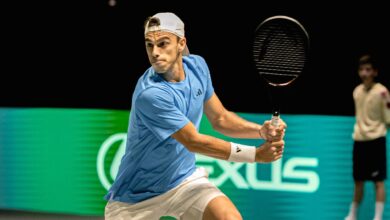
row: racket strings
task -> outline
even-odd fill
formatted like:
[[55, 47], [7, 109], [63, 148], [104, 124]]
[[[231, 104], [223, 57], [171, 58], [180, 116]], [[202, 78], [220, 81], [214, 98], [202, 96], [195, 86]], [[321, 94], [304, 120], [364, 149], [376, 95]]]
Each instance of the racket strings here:
[[278, 47], [270, 45], [265, 45], [262, 51], [266, 53], [262, 54], [260, 52], [256, 52], [254, 56], [258, 56], [257, 63], [261, 65], [268, 66], [278, 66], [288, 68], [294, 68], [301, 69], [305, 63], [305, 51], [296, 51], [302, 49], [296, 48], [288, 44], [284, 44]]
[[256, 37], [254, 45], [254, 52], [256, 67], [260, 72], [265, 74], [284, 75], [291, 73], [295, 73], [299, 74], [302, 70], [305, 63], [306, 51], [305, 35], [303, 37], [301, 32], [294, 30], [297, 28], [284, 24], [277, 23], [279, 24], [269, 25], [266, 27], [262, 28], [262, 30]]

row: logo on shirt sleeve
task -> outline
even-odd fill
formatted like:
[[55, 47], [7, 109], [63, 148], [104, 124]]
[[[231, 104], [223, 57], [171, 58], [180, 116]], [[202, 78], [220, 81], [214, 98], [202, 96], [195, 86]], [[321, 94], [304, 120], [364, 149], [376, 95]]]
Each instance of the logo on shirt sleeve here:
[[203, 93], [201, 89], [198, 89], [197, 94], [196, 92], [196, 97], [197, 97], [203, 94]]
[[390, 96], [388, 91], [386, 90], [382, 92], [381, 91], [381, 96], [385, 99], [387, 107], [388, 108], [390, 108]]

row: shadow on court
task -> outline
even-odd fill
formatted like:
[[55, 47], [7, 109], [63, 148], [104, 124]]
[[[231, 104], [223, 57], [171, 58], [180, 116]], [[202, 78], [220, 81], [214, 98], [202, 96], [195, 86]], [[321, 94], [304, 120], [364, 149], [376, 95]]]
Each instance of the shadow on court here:
[[[77, 216], [73, 215], [57, 214], [42, 213], [36, 212], [16, 211], [14, 210], [0, 210], [0, 220], [104, 220], [104, 217], [90, 216]], [[165, 216], [160, 218], [160, 220], [175, 220], [175, 218], [171, 217]]]
[[52, 214], [33, 212], [18, 211], [0, 210], [0, 220], [104, 220], [104, 217], [88, 216], [77, 216], [73, 215], [57, 214]]

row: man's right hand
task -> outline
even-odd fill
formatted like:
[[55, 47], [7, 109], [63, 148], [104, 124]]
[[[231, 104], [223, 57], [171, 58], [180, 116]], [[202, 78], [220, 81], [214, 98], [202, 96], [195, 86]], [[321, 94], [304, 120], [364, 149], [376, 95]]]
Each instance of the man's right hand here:
[[286, 123], [281, 119], [280, 120], [280, 124], [278, 128], [273, 127], [270, 119], [264, 122], [259, 132], [260, 132], [260, 136], [265, 140], [268, 141], [276, 141], [283, 140], [285, 134], [285, 130], [287, 127]]
[[267, 163], [275, 161], [281, 158], [283, 154], [284, 148], [284, 141], [282, 140], [278, 141], [272, 142], [267, 141], [256, 149], [256, 153], [255, 162], [262, 163]]

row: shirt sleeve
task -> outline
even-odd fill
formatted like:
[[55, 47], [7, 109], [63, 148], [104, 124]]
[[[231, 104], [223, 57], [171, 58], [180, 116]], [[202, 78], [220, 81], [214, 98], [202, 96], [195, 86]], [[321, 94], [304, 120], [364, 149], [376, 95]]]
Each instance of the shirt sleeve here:
[[386, 90], [381, 93], [381, 94], [383, 102], [383, 113], [384, 115], [385, 123], [389, 125], [390, 123], [390, 95], [388, 90]]
[[177, 131], [182, 128], [188, 123], [189, 123], [189, 119], [174, 105], [174, 100], [172, 95], [162, 89], [154, 88], [149, 88], [141, 93], [137, 98], [135, 104], [137, 112], [141, 120], [148, 129], [161, 141], [165, 140]]
[[205, 102], [213, 95], [214, 91], [213, 84], [212, 86], [212, 81], [210, 73], [208, 66], [206, 62], [203, 57], [197, 56], [199, 64], [204, 73], [205, 73], [206, 77], [206, 89], [204, 98], [204, 102]]
[[205, 95], [204, 99], [204, 103], [205, 102], [211, 98], [211, 97], [214, 93], [214, 89], [212, 83], [210, 72], [208, 72], [207, 79], [207, 86]]

